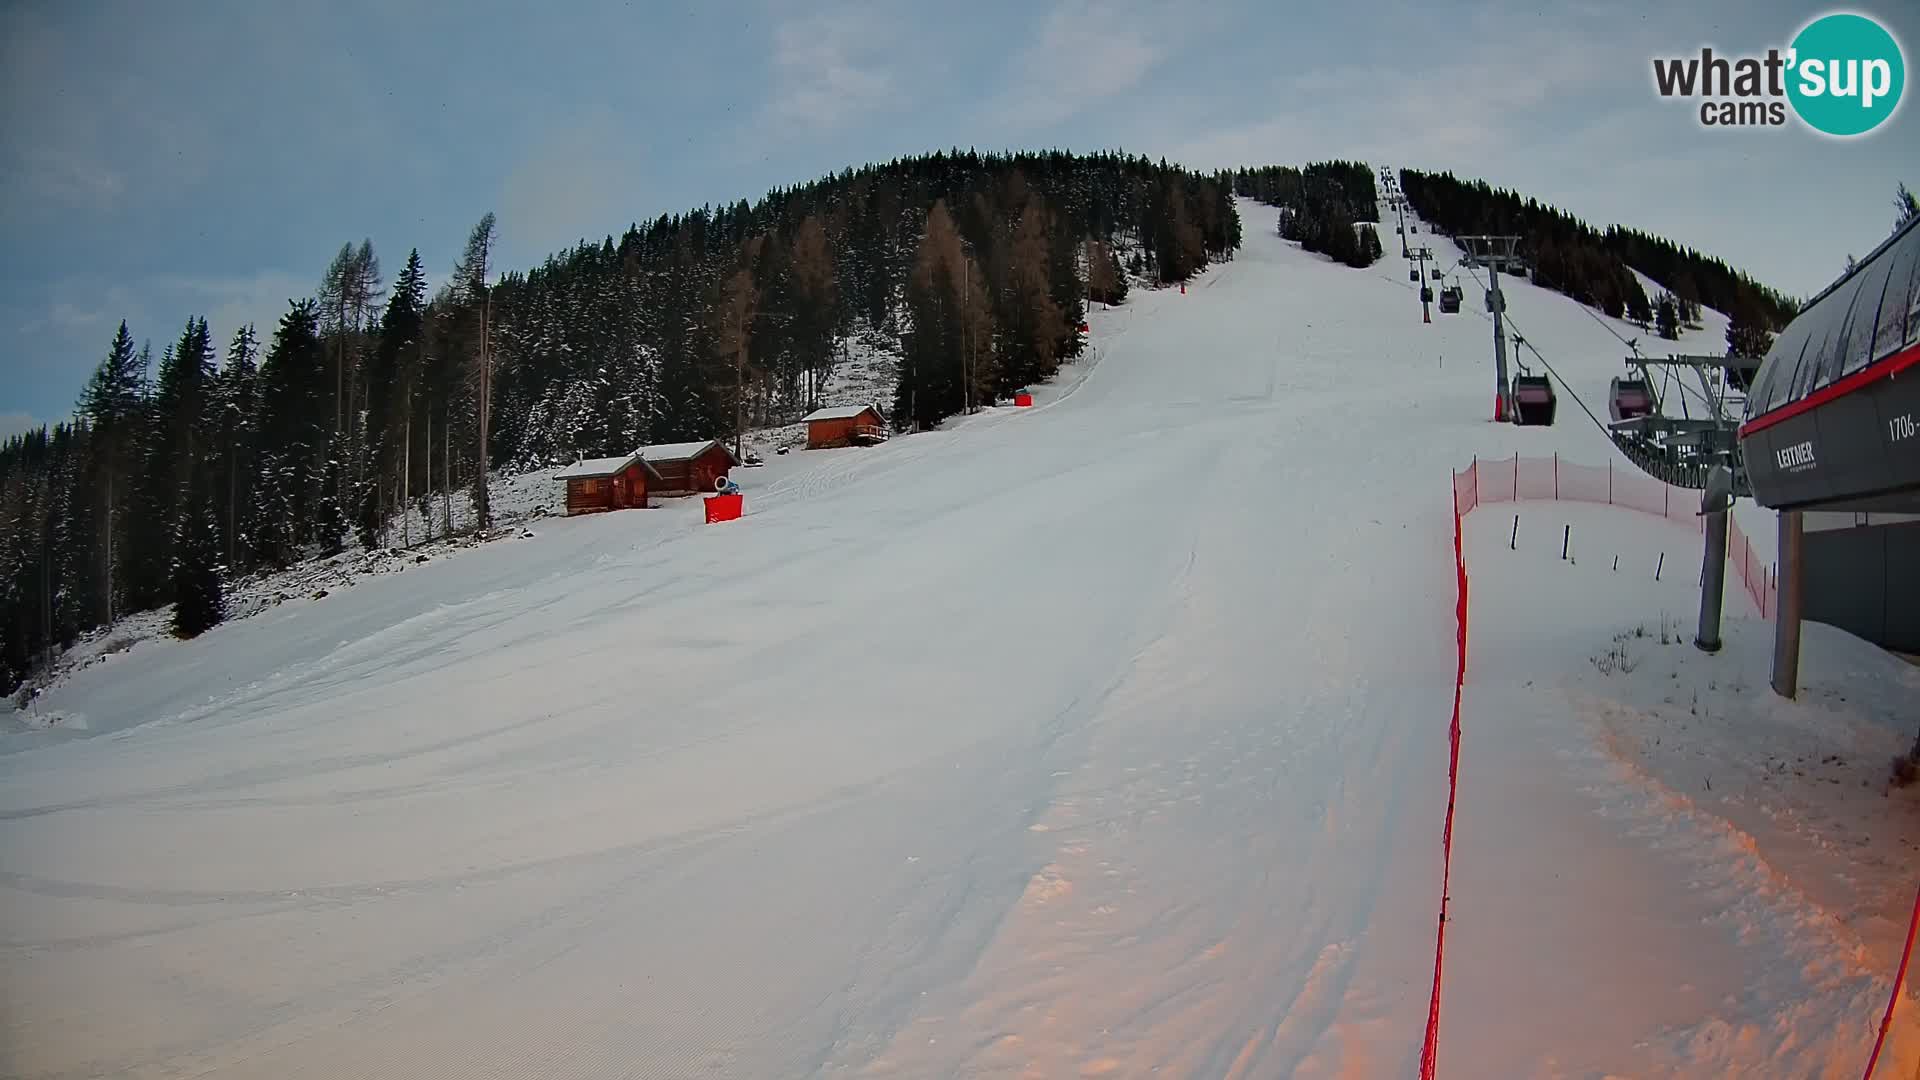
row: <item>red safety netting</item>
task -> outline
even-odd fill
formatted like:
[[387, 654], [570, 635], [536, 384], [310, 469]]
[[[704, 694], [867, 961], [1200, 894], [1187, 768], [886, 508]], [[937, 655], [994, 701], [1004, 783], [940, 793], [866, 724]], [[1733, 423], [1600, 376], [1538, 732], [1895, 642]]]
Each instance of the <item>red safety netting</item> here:
[[1450, 852], [1456, 799], [1461, 731], [1461, 704], [1466, 662], [1468, 611], [1468, 580], [1463, 557], [1461, 516], [1477, 504], [1477, 491], [1471, 476], [1463, 487], [1462, 474], [1456, 474], [1453, 548], [1456, 562], [1456, 681], [1449, 731], [1448, 800], [1443, 829], [1443, 876], [1436, 943], [1435, 962], [1428, 1015], [1420, 1061], [1420, 1080], [1434, 1080], [1436, 1073], [1444, 950], [1450, 887]]
[[[1453, 474], [1456, 515], [1462, 517], [1485, 503], [1562, 500], [1624, 506], [1704, 531], [1705, 520], [1697, 514], [1700, 492], [1675, 487], [1638, 471], [1612, 466], [1596, 467], [1565, 462], [1557, 457], [1533, 458], [1516, 455], [1510, 458], [1474, 461], [1468, 468]], [[1736, 521], [1730, 520], [1728, 557], [1739, 580], [1762, 617], [1772, 618], [1777, 607], [1777, 582]]]

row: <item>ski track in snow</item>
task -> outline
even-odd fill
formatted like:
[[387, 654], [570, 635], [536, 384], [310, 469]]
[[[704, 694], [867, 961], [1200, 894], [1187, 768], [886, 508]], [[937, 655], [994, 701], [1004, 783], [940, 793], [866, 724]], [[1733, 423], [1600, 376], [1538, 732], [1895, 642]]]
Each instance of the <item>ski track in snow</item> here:
[[[1415, 1068], [1429, 982], [1453, 647], [1448, 469], [1471, 458], [1553, 446], [1598, 464], [1609, 446], [1570, 419], [1546, 434], [1484, 424], [1491, 381], [1485, 322], [1448, 316], [1422, 328], [1397, 258], [1356, 274], [1275, 239], [1273, 210], [1242, 202], [1247, 247], [1188, 291], [1144, 291], [1091, 319], [1098, 352], [1025, 410], [994, 410], [871, 449], [793, 453], [740, 473], [748, 513], [728, 526], [699, 526], [697, 499], [649, 511], [540, 522], [537, 539], [483, 546], [392, 579], [77, 671], [47, 702], [102, 734], [1, 757], [0, 1072], [26, 1077], [693, 1076], [1408, 1076]], [[1516, 284], [1512, 309], [1540, 345], [1601, 351], [1602, 330], [1562, 300]], [[1488, 959], [1456, 945], [1449, 974]]]

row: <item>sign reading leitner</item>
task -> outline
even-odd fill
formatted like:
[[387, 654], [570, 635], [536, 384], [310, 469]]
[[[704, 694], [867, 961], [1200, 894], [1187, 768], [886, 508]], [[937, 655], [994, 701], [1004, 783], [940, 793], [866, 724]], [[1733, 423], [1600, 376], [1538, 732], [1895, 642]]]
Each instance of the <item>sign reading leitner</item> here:
[[1786, 49], [1770, 48], [1762, 55], [1724, 56], [1707, 46], [1696, 56], [1653, 59], [1654, 88], [1664, 98], [1699, 99], [1699, 122], [1706, 127], [1783, 127], [1788, 121], [1789, 110], [1814, 131], [1837, 138], [1863, 135], [1883, 125], [1897, 110], [1904, 88], [1904, 57], [1897, 39], [1875, 19], [1855, 13], [1833, 13], [1817, 18], [1799, 30]]

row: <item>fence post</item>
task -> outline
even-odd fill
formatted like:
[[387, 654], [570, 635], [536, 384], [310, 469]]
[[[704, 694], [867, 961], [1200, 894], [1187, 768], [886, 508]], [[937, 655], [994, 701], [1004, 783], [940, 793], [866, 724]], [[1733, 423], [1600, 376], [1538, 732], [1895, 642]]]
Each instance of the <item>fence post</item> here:
[[1555, 500], [1558, 501], [1560, 497], [1560, 492], [1558, 480], [1558, 456], [1556, 451], [1553, 456], [1554, 496]]
[[1612, 506], [1613, 500], [1613, 469], [1611, 460], [1608, 460], [1608, 504]]
[[1518, 490], [1518, 471], [1520, 460], [1520, 455], [1516, 452], [1514, 458], [1513, 482], [1514, 492], [1514, 501], [1519, 501]]

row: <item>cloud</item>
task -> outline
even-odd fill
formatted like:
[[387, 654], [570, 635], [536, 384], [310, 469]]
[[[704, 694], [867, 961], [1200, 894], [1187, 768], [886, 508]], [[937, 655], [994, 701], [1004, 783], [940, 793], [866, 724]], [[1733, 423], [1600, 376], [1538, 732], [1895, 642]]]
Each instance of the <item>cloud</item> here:
[[126, 179], [120, 172], [73, 148], [40, 145], [22, 148], [0, 160], [0, 189], [74, 209], [100, 211], [111, 209], [126, 191]]
[[843, 6], [825, 7], [782, 20], [774, 26], [771, 57], [772, 85], [763, 118], [779, 130], [821, 132], [844, 128], [856, 120], [900, 104], [901, 81], [893, 65], [897, 29], [889, 15], [876, 11]]
[[[1566, 134], [1611, 116], [1613, 109], [1597, 101], [1591, 90], [1612, 73], [1611, 58], [1577, 33], [1517, 26], [1495, 39], [1481, 33], [1472, 17], [1427, 52], [1438, 58], [1413, 66], [1384, 62], [1361, 64], [1344, 55], [1273, 80], [1250, 93], [1275, 103], [1275, 116], [1197, 132], [1175, 143], [1170, 153], [1189, 166], [1208, 168], [1336, 157], [1438, 168], [1465, 168], [1483, 175], [1493, 165], [1563, 141]], [[1205, 107], [1185, 102], [1179, 107], [1188, 114], [1205, 114]], [[1164, 116], [1155, 125], [1168, 129]]]
[[[282, 315], [287, 311], [289, 301], [312, 296], [317, 283], [311, 276], [279, 270], [267, 270], [244, 276], [159, 275], [133, 291], [146, 296], [176, 298], [178, 302], [169, 304], [170, 309], [204, 314], [216, 341], [223, 342], [243, 325], [253, 324], [261, 341], [269, 341]], [[174, 325], [157, 337], [174, 337], [180, 328]]]
[[0, 441], [47, 426], [46, 422], [20, 411], [0, 412]]
[[1073, 0], [1053, 7], [1041, 18], [1028, 45], [1013, 62], [1007, 89], [993, 100], [986, 111], [988, 129], [1017, 133], [1049, 128], [1135, 89], [1172, 53], [1177, 32], [1157, 9], [1109, 0]]
[[598, 107], [580, 112], [528, 145], [502, 182], [499, 217], [502, 266], [524, 266], [583, 239], [599, 240], [632, 220], [639, 204], [638, 179], [646, 171], [644, 156], [635, 132], [625, 128], [610, 108]]

